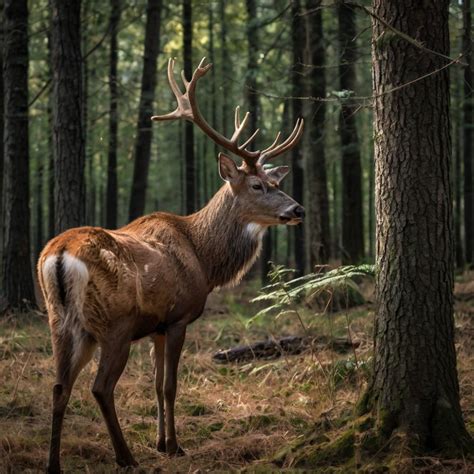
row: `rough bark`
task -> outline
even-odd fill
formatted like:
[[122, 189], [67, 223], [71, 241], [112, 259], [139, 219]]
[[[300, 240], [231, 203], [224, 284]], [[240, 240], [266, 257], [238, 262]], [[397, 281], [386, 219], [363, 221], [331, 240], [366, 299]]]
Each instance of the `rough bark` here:
[[156, 71], [160, 42], [160, 36], [162, 5], [162, 0], [148, 0], [147, 7], [147, 16], [145, 32], [144, 58], [140, 98], [135, 145], [135, 160], [129, 211], [129, 220], [133, 220], [143, 214], [145, 209], [147, 182], [151, 150], [152, 130], [150, 118], [153, 114], [153, 106], [157, 77]]
[[[453, 299], [453, 230], [450, 176], [451, 166], [451, 151], [449, 113], [449, 77], [447, 69], [392, 92], [387, 91], [433, 71], [446, 64], [446, 59], [423, 51], [397, 36], [379, 21], [374, 20], [372, 54], [373, 62], [374, 116], [376, 178], [377, 248], [376, 262], [378, 267], [376, 283], [377, 316], [374, 337], [375, 346], [373, 379], [362, 405], [374, 410], [378, 419], [377, 429], [386, 438], [396, 429], [405, 434], [411, 448], [422, 451], [434, 449], [455, 454], [472, 443], [464, 427], [460, 406], [454, 340]], [[433, 2], [428, 10], [417, 0], [373, 0], [374, 13], [386, 22], [434, 51], [449, 55], [448, 0]]]
[[[360, 263], [364, 255], [364, 240], [362, 190], [362, 176], [360, 151], [356, 120], [357, 105], [349, 97], [342, 101], [339, 120], [339, 126], [341, 142], [342, 168], [342, 260], [344, 264]], [[357, 56], [355, 40], [356, 36], [355, 15], [353, 8], [346, 6], [344, 0], [340, 0], [337, 7], [339, 24], [338, 33], [339, 38], [340, 60], [339, 72], [340, 80], [340, 89], [351, 92], [356, 90], [356, 74], [355, 63]]]
[[117, 32], [120, 19], [120, 0], [111, 0], [110, 4], [111, 8], [109, 28], [110, 34], [109, 69], [109, 133], [108, 156], [107, 179], [106, 202], [106, 227], [113, 229], [117, 227], [117, 208], [118, 194], [117, 171], [118, 124], [118, 92], [117, 79], [118, 51]]
[[463, 133], [463, 150], [464, 172], [464, 218], [465, 240], [465, 258], [467, 264], [474, 264], [474, 216], [473, 165], [472, 130], [474, 125], [473, 114], [473, 98], [472, 89], [473, 85], [472, 74], [472, 53], [471, 24], [471, 0], [463, 0], [463, 61], [468, 64], [464, 69], [464, 80]]
[[[187, 121], [184, 125], [185, 129], [185, 142], [184, 147], [185, 157], [185, 191], [186, 213], [191, 215], [196, 209], [197, 194], [196, 179], [196, 167], [194, 149], [194, 126], [191, 122]], [[192, 4], [191, 0], [183, 0], [183, 9], [182, 13], [183, 25], [183, 47], [184, 73], [187, 80], [191, 80], [193, 67], [192, 58]]]
[[[325, 132], [326, 107], [324, 102], [308, 102], [306, 113], [306, 139], [307, 150], [305, 156], [306, 221], [307, 261], [310, 271], [317, 265], [328, 261], [330, 254], [330, 239], [329, 208], [324, 136]], [[325, 56], [325, 51], [322, 18], [321, 0], [306, 0], [306, 6], [307, 14], [305, 15], [307, 32], [307, 45], [308, 57], [306, 61], [309, 68], [307, 87], [307, 96], [322, 98], [326, 97]]]
[[52, 0], [52, 44], [53, 96], [53, 109], [55, 169], [55, 232], [59, 233], [69, 228], [78, 226], [83, 224], [85, 215], [85, 182], [84, 177], [85, 147], [83, 123], [83, 100], [80, 20], [81, 4], [80, 0]]
[[[4, 90], [3, 67], [4, 32], [4, 1], [0, 0], [0, 72], [1, 70], [0, 79], [0, 137], [4, 138]], [[4, 223], [4, 146], [0, 146], [0, 222]], [[0, 269], [3, 259], [4, 229], [3, 225], [0, 230]], [[0, 271], [0, 282], [1, 280], [1, 270]]]
[[[292, 102], [293, 123], [299, 118], [303, 116], [303, 102], [298, 98], [304, 96], [304, 70], [305, 26], [303, 18], [301, 5], [299, 0], [294, 0], [291, 7], [292, 21], [291, 35], [292, 41], [293, 62], [291, 74], [292, 90], [293, 97]], [[303, 205], [304, 191], [303, 155], [301, 146], [295, 146], [292, 151], [293, 198]], [[294, 252], [296, 272], [296, 276], [300, 276], [304, 274], [305, 268], [305, 234], [303, 225], [294, 226]]]
[[29, 166], [28, 121], [28, 11], [26, 0], [5, 0], [4, 5], [4, 31], [5, 35], [3, 55], [3, 74], [5, 94], [4, 101], [5, 127], [4, 131], [5, 187], [4, 191], [5, 201], [4, 205], [5, 209], [4, 222], [5, 226], [3, 259], [2, 286], [6, 299], [12, 309], [22, 309], [34, 302], [34, 296], [30, 251]]

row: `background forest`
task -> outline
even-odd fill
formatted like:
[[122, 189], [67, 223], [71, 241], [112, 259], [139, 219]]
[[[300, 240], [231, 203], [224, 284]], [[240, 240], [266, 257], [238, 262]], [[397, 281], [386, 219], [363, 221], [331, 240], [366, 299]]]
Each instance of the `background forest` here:
[[[296, 268], [299, 274], [331, 259], [351, 263], [374, 260], [374, 175], [371, 100], [370, 15], [360, 6], [338, 6], [332, 2], [309, 1], [304, 4], [274, 1], [208, 2], [110, 1], [110, 5], [84, 0], [78, 16], [82, 57], [75, 69], [82, 75], [81, 111], [75, 113], [84, 123], [76, 129], [81, 138], [71, 145], [75, 158], [65, 159], [77, 163], [85, 178], [74, 198], [83, 203], [81, 214], [72, 218], [71, 225], [96, 225], [116, 228], [145, 213], [161, 210], [184, 214], [201, 208], [221, 184], [216, 165], [217, 147], [199, 131], [194, 133], [188, 123], [153, 124], [149, 120], [150, 115], [168, 112], [176, 107], [166, 79], [167, 60], [174, 56], [189, 76], [203, 55], [215, 64], [209, 76], [199, 85], [199, 100], [205, 116], [215, 128], [229, 135], [235, 105], [251, 112], [251, 129], [261, 128], [255, 147], [268, 146], [278, 130], [288, 133], [298, 116], [306, 118], [305, 136], [299, 148], [285, 159], [293, 165], [293, 178], [286, 181], [284, 189], [305, 205], [308, 210], [305, 229], [274, 228], [266, 237], [261, 275], [265, 281], [269, 260]], [[30, 2], [28, 16], [28, 50], [21, 59], [28, 62], [29, 175], [16, 177], [29, 204], [30, 244], [24, 232], [11, 239], [29, 245], [33, 262], [46, 241], [65, 227], [57, 216], [55, 228], [53, 109], [51, 11], [46, 0]], [[457, 264], [472, 263], [472, 106], [470, 99], [472, 78], [465, 67], [450, 67], [457, 259]], [[451, 51], [454, 58], [470, 49], [470, 32], [461, 2], [452, 2], [450, 9]], [[8, 201], [8, 186], [3, 186], [2, 203]], [[19, 220], [28, 218], [23, 211]]]
[[[274, 165], [289, 164], [291, 172], [281, 188], [307, 209], [304, 225], [272, 227], [265, 235], [260, 260], [238, 288], [220, 289], [209, 296], [204, 317], [190, 325], [182, 356], [176, 413], [178, 436], [187, 456], [175, 458], [157, 453], [154, 372], [147, 343], [133, 345], [115, 397], [125, 437], [141, 466], [152, 473], [158, 467], [173, 472], [296, 469], [315, 471], [473, 472], [474, 392], [474, 285], [474, 237], [472, 55], [471, 0], [361, 0], [248, 0], [244, 1], [204, 0], [0, 0], [0, 67], [0, 133], [4, 138], [0, 153], [0, 378], [0, 472], [44, 471], [50, 436], [51, 389], [55, 379], [53, 352], [34, 267], [47, 240], [72, 227], [87, 225], [115, 229], [156, 210], [186, 215], [201, 209], [222, 185], [216, 159], [221, 150], [193, 124], [183, 121], [156, 123], [149, 118], [175, 110], [176, 103], [167, 80], [168, 58], [176, 58], [176, 78], [182, 68], [188, 80], [203, 56], [214, 66], [196, 88], [200, 109], [212, 127], [228, 137], [233, 134], [235, 106], [251, 113], [244, 140], [259, 127], [253, 150], [269, 146], [279, 130], [287, 138], [299, 116], [306, 120], [302, 141]], [[99, 365], [96, 357], [80, 375], [66, 413], [61, 457], [65, 471], [109, 472], [114, 467], [112, 447], [100, 411], [89, 390]]]

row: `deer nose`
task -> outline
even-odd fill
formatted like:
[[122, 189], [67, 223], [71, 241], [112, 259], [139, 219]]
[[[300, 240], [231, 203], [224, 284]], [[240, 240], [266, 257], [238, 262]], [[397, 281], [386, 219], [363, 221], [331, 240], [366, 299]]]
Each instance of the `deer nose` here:
[[296, 205], [292, 210], [295, 217], [300, 219], [304, 219], [305, 215], [305, 210], [302, 206], [298, 205]]

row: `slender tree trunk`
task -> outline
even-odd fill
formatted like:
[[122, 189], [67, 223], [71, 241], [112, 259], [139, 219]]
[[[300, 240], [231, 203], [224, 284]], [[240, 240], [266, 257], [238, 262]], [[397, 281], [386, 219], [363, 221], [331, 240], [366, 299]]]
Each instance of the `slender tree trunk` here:
[[473, 114], [473, 96], [472, 89], [473, 85], [472, 74], [472, 62], [471, 13], [471, 0], [463, 0], [463, 61], [468, 64], [464, 69], [464, 80], [463, 133], [463, 150], [464, 172], [464, 218], [465, 240], [465, 259], [468, 264], [474, 264], [474, 203], [473, 180], [473, 160], [472, 137], [472, 130], [474, 125]]
[[37, 168], [36, 179], [36, 214], [35, 239], [34, 260], [37, 260], [42, 249], [44, 244], [44, 240], [43, 235], [44, 235], [43, 212], [43, 175], [44, 167], [42, 162], [43, 158], [38, 158], [41, 160]]
[[160, 43], [160, 36], [162, 5], [162, 0], [148, 0], [147, 7], [147, 16], [145, 34], [144, 61], [143, 68], [137, 130], [135, 145], [135, 156], [134, 169], [129, 211], [129, 220], [133, 220], [143, 214], [145, 209], [147, 182], [151, 151], [152, 130], [150, 117], [152, 116], [157, 78], [156, 69]]
[[[306, 160], [305, 173], [306, 203], [306, 219], [307, 261], [310, 271], [315, 265], [327, 262], [330, 254], [330, 234], [328, 193], [324, 138], [325, 132], [326, 107], [324, 102], [312, 102], [307, 104], [306, 143], [307, 147], [305, 159]], [[326, 95], [325, 60], [325, 51], [322, 20], [321, 0], [306, 0], [306, 13], [307, 43], [308, 57], [307, 62], [309, 69], [307, 84], [307, 95], [323, 99]]]
[[229, 52], [227, 44], [227, 23], [225, 7], [226, 7], [226, 0], [220, 0], [220, 18], [221, 28], [220, 32], [221, 52], [221, 65], [222, 69], [221, 73], [222, 83], [222, 128], [224, 136], [228, 136], [228, 124], [230, 107], [229, 106], [229, 96], [228, 77], [230, 77], [232, 73], [232, 63], [229, 59]]
[[[48, 95], [47, 117], [48, 129], [48, 207], [48, 230], [47, 234], [49, 239], [53, 238], [55, 234], [55, 194], [54, 190], [55, 184], [55, 175], [54, 170], [55, 166], [54, 159], [54, 145], [53, 138], [54, 130], [53, 107], [53, 92], [50, 87]], [[49, 76], [53, 81], [52, 52], [52, 44], [51, 31], [49, 31], [47, 36], [48, 62]]]
[[[341, 141], [342, 167], [342, 259], [343, 263], [360, 263], [364, 255], [364, 238], [362, 202], [362, 177], [360, 151], [356, 120], [357, 105], [349, 98], [343, 100], [341, 107], [339, 125]], [[356, 35], [355, 20], [355, 13], [352, 7], [346, 6], [344, 0], [340, 0], [338, 4], [340, 63], [339, 69], [340, 81], [340, 89], [352, 92], [356, 87], [356, 77], [355, 62], [357, 58], [355, 39]]]
[[[373, 20], [373, 63], [375, 160], [376, 164], [377, 260], [376, 292], [377, 314], [374, 336], [375, 347], [373, 379], [361, 408], [372, 408], [378, 416], [377, 428], [381, 437], [389, 437], [395, 430], [403, 435], [405, 445], [422, 452], [431, 448], [457, 454], [466, 447], [472, 447], [472, 442], [464, 426], [460, 407], [454, 339], [453, 298], [453, 260], [454, 252], [450, 174], [451, 168], [451, 151], [449, 113], [449, 74], [447, 69], [388, 94], [384, 92], [438, 69], [447, 63], [446, 59], [421, 50], [394, 34], [381, 21]], [[448, 0], [433, 2], [428, 10], [418, 0], [373, 0], [373, 11], [380, 19], [431, 49], [445, 55], [449, 55]]]
[[52, 0], [52, 55], [53, 77], [53, 111], [54, 133], [55, 167], [55, 229], [57, 233], [83, 224], [85, 216], [85, 181], [84, 177], [85, 147], [83, 125], [83, 109], [82, 64], [80, 22], [81, 4], [80, 0]]
[[[4, 136], [4, 79], [3, 71], [4, 39], [4, 0], [0, 0], [0, 136], [3, 142]], [[4, 224], [4, 178], [5, 180], [4, 171], [4, 145], [0, 146], [0, 222]], [[0, 281], [2, 281], [2, 270], [4, 239], [4, 225], [2, 225], [0, 229]]]
[[120, 0], [111, 0], [110, 27], [109, 25], [110, 36], [109, 75], [109, 89], [110, 93], [109, 116], [109, 144], [108, 157], [107, 180], [106, 213], [106, 227], [113, 229], [117, 227], [118, 188], [117, 177], [117, 157], [118, 135], [118, 96], [117, 75], [118, 55], [117, 32], [120, 19]]
[[[184, 125], [185, 129], [185, 157], [185, 191], [186, 213], [191, 215], [196, 209], [196, 171], [194, 151], [194, 125], [190, 122], [186, 121]], [[182, 12], [183, 18], [183, 45], [184, 73], [187, 80], [191, 80], [193, 66], [192, 61], [192, 0], [183, 0], [183, 8]]]
[[[305, 27], [300, 0], [293, 0], [291, 9], [292, 17], [292, 29], [291, 33], [292, 39], [293, 63], [291, 76], [292, 84], [292, 94], [296, 99], [292, 100], [293, 123], [299, 118], [303, 116], [303, 104], [301, 100], [296, 98], [304, 96], [304, 67]], [[296, 201], [303, 204], [304, 192], [303, 158], [302, 146], [293, 147], [292, 154], [293, 196]], [[294, 226], [294, 248], [296, 273], [297, 277], [303, 275], [305, 270], [305, 238], [303, 225]]]
[[34, 294], [31, 264], [30, 243], [29, 174], [28, 113], [28, 12], [26, 0], [4, 0], [4, 30], [5, 34], [4, 49], [3, 75], [5, 92], [4, 101], [5, 125], [4, 133], [5, 185], [5, 227], [3, 260], [2, 287], [10, 307], [14, 309], [21, 309], [34, 302]]

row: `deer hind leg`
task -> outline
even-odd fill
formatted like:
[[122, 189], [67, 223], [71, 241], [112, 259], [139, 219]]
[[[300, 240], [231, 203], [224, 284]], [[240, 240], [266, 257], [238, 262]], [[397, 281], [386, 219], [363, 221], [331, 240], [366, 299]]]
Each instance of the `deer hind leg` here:
[[158, 419], [158, 425], [157, 448], [158, 452], [166, 452], [166, 443], [165, 422], [164, 399], [163, 386], [164, 374], [165, 340], [165, 336], [160, 334], [154, 337], [154, 355], [155, 377], [155, 385], [157, 397]]
[[176, 395], [177, 383], [177, 373], [180, 356], [186, 333], [186, 326], [173, 326], [168, 328], [166, 333], [165, 354], [165, 365], [166, 369], [165, 374], [164, 395], [165, 403], [166, 425], [166, 451], [168, 455], [184, 455], [185, 453], [182, 448], [178, 445], [176, 435], [174, 415], [174, 407]]
[[88, 332], [79, 327], [58, 330], [52, 324], [51, 328], [53, 349], [56, 365], [56, 382], [53, 388], [52, 428], [50, 446], [49, 457], [47, 471], [51, 473], [60, 473], [60, 445], [63, 422], [65, 412], [71, 393], [73, 385], [82, 368], [89, 362], [92, 357], [97, 344]]
[[130, 466], [137, 466], [137, 463], [128, 447], [123, 435], [116, 413], [114, 399], [114, 389], [125, 367], [129, 354], [131, 344], [130, 340], [122, 340], [116, 339], [111, 335], [111, 340], [114, 340], [114, 344], [105, 344], [101, 346], [101, 353], [98, 371], [92, 390], [92, 392], [98, 403], [106, 423], [116, 456], [116, 461], [118, 465], [123, 467]]

